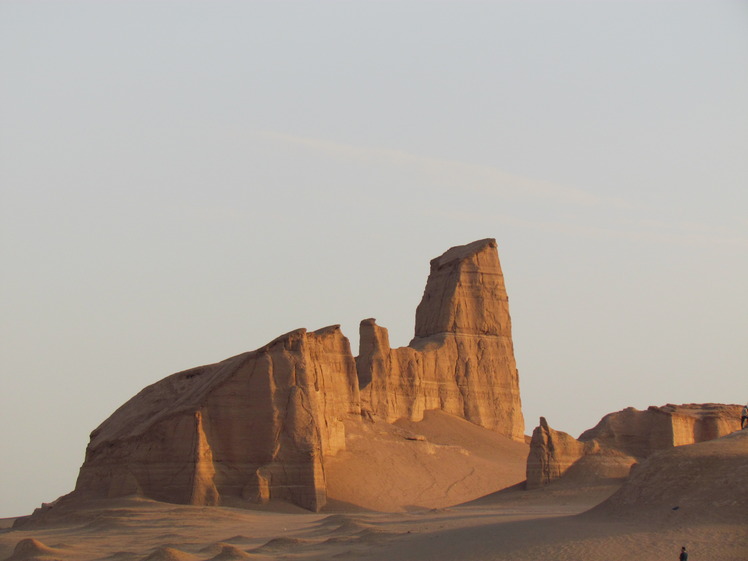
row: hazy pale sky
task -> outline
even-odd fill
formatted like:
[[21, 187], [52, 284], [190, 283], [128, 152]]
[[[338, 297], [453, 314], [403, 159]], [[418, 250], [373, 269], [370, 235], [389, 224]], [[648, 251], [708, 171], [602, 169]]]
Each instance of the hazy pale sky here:
[[358, 322], [372, 316], [389, 329], [392, 346], [408, 345], [431, 260], [451, 247], [487, 237], [496, 237], [509, 295], [527, 434], [543, 414], [552, 427], [578, 435], [607, 413], [626, 407], [698, 402], [744, 403], [748, 398], [748, 3], [741, 1], [366, 2], [92, 1], [0, 1], [0, 116], [1, 408], [0, 516], [20, 515], [73, 489], [90, 432], [138, 390], [174, 372], [255, 349], [289, 330], [340, 324], [357, 352]]

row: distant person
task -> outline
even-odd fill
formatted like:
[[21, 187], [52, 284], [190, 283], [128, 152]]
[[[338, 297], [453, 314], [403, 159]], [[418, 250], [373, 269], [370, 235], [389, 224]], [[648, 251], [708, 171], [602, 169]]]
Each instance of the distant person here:
[[688, 561], [688, 554], [684, 545], [681, 549], [681, 551], [679, 557], [679, 561]]
[[748, 427], [748, 404], [746, 404], [743, 408], [741, 412], [741, 429], [744, 429], [747, 425]]

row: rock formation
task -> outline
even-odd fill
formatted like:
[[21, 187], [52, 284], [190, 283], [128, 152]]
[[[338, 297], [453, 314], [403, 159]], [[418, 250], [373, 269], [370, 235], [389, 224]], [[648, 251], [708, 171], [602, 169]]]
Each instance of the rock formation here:
[[363, 320], [360, 327], [360, 353], [357, 360], [363, 408], [389, 421], [401, 418], [420, 420], [425, 410], [439, 409], [519, 440], [524, 439], [524, 422], [521, 411], [518, 376], [514, 357], [507, 295], [494, 240], [483, 240], [464, 246], [453, 248], [431, 262], [431, 270], [423, 298], [417, 309], [415, 337], [407, 348], [390, 349], [387, 330], [376, 325], [373, 319]]
[[668, 405], [660, 407], [653, 406], [644, 411], [629, 408], [607, 415], [593, 428], [583, 433], [578, 440], [565, 433], [551, 429], [544, 418], [533, 432], [527, 466], [527, 487], [531, 489], [539, 487], [559, 478], [583, 460], [588, 470], [595, 472], [600, 477], [626, 477], [630, 466], [657, 451], [718, 438], [739, 429], [739, 405], [704, 404]]
[[113, 497], [133, 494], [169, 502], [203, 505], [261, 503], [280, 497], [316, 512], [326, 503], [325, 460], [346, 447], [344, 420], [362, 422], [364, 418], [420, 420], [426, 410], [442, 410], [521, 442], [524, 430], [506, 294], [494, 240], [488, 239], [451, 249], [433, 262], [422, 302], [417, 308], [415, 337], [408, 348], [390, 349], [386, 330], [371, 320], [362, 321], [360, 355], [354, 359], [348, 340], [336, 325], [309, 333], [302, 328], [280, 337], [261, 348], [217, 363], [174, 374], [142, 390], [93, 431], [74, 492], [74, 496]]
[[317, 510], [326, 502], [322, 457], [345, 447], [342, 417], [359, 412], [355, 366], [348, 341], [336, 325], [312, 333], [302, 329], [286, 334], [258, 350], [233, 357], [215, 365], [200, 367], [173, 375], [146, 388], [121, 407], [92, 433], [76, 487], [78, 493], [109, 497], [136, 494], [163, 501], [207, 505], [219, 504], [223, 495], [264, 503], [271, 497], [284, 498], [311, 510]]
[[658, 450], [715, 439], [739, 429], [740, 405], [708, 404], [693, 404], [677, 405], [669, 404], [661, 407], [651, 406], [645, 412], [630, 408], [604, 416], [596, 426], [579, 436], [582, 441], [596, 440], [602, 445], [617, 449], [636, 457], [643, 458]]

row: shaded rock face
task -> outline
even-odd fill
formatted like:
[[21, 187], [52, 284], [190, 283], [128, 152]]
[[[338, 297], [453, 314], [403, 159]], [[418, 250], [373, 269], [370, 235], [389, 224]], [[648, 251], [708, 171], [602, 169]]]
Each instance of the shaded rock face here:
[[594, 450], [587, 450], [587, 445], [566, 433], [550, 428], [545, 418], [541, 417], [539, 426], [533, 431], [527, 465], [527, 488], [531, 489], [539, 487], [560, 477], [575, 463], [581, 458]]
[[425, 410], [440, 409], [522, 442], [524, 429], [507, 302], [495, 241], [489, 239], [451, 249], [432, 262], [430, 277], [416, 318], [416, 336], [409, 347], [390, 350], [387, 331], [372, 320], [362, 321], [360, 357], [353, 357], [348, 340], [336, 325], [309, 333], [302, 328], [280, 337], [260, 349], [209, 365], [174, 374], [146, 388], [123, 405], [93, 432], [73, 495], [101, 497], [139, 495], [162, 501], [200, 505], [235, 504], [244, 501], [263, 503], [279, 497], [316, 512], [326, 503], [325, 459], [345, 448], [345, 420], [363, 422], [362, 415], [392, 422], [398, 419], [420, 420]]
[[739, 405], [706, 404], [668, 405], [660, 407], [653, 406], [644, 411], [629, 408], [607, 415], [593, 428], [583, 433], [578, 440], [565, 433], [551, 429], [543, 417], [533, 433], [527, 467], [527, 488], [537, 488], [559, 478], [583, 463], [586, 469], [607, 477], [625, 477], [632, 465], [660, 450], [707, 441], [729, 434], [739, 429]]

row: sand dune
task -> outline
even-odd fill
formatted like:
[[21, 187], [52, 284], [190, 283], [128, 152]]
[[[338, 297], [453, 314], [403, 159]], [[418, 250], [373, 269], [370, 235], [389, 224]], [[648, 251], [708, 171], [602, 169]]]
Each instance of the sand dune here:
[[748, 526], [748, 430], [742, 430], [719, 439], [687, 446], [677, 447], [657, 453], [635, 468], [620, 490], [592, 511], [590, 515], [620, 518], [654, 518], [669, 517], [675, 520], [694, 519], [701, 520], [728, 521], [743, 520]]
[[251, 558], [252, 556], [248, 553], [235, 546], [227, 544], [223, 544], [219, 553], [210, 559], [209, 561], [231, 561], [241, 559]]
[[346, 424], [346, 449], [327, 461], [329, 509], [356, 511], [365, 509], [389, 512], [439, 508], [468, 501], [523, 481], [529, 448], [527, 444], [518, 442], [443, 412], [428, 411], [421, 422], [399, 421], [393, 425], [382, 422]]
[[35, 559], [61, 556], [65, 556], [65, 551], [58, 547], [50, 547], [46, 545], [39, 540], [34, 538], [26, 538], [18, 542], [11, 556], [7, 558], [7, 561], [26, 561]]
[[196, 558], [192, 555], [183, 551], [170, 547], [159, 547], [152, 553], [144, 558], [143, 561], [192, 561]]

